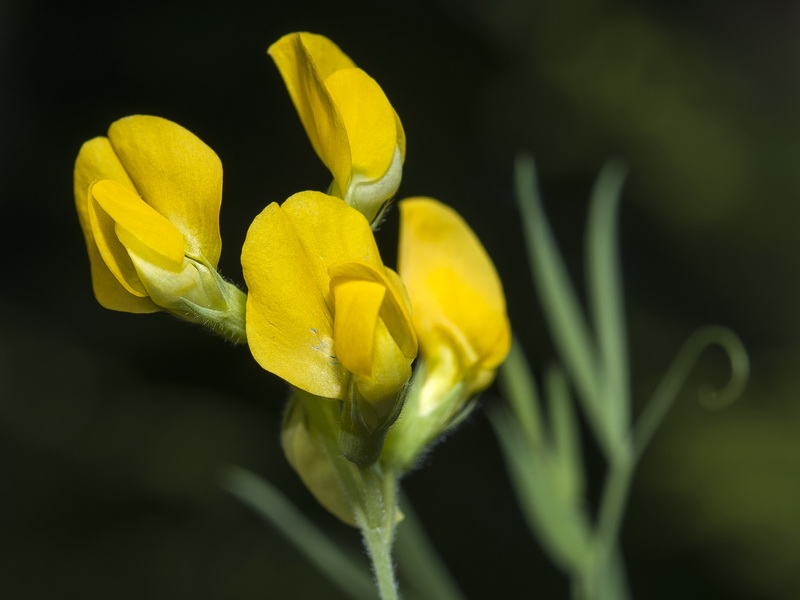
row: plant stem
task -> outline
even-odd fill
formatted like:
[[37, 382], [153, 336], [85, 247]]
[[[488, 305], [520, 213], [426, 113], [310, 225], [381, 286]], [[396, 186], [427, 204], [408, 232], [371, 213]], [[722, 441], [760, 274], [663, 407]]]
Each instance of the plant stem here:
[[577, 588], [581, 591], [573, 596], [587, 600], [622, 600], [627, 597], [626, 584], [621, 566], [621, 560], [619, 546], [619, 535], [626, 506], [635, 464], [632, 446], [628, 439], [612, 453], [601, 499], [591, 558], [579, 578]]
[[340, 430], [337, 422], [339, 409], [333, 402], [318, 402], [316, 398], [297, 390], [297, 399], [304, 402], [309, 418], [315, 420], [318, 429], [321, 433], [319, 440], [324, 444], [339, 483], [350, 505], [355, 521], [362, 533], [367, 552], [373, 565], [373, 571], [381, 600], [398, 600], [399, 596], [392, 556], [397, 510], [397, 486], [398, 478], [394, 472], [383, 470], [379, 464], [360, 466], [346, 459], [341, 453], [337, 437], [332, 434]]
[[366, 548], [371, 560], [381, 600], [397, 600], [399, 597], [391, 551], [394, 539], [396, 508], [396, 479], [391, 476], [382, 476], [374, 467], [360, 468], [363, 487], [362, 506], [353, 506], [356, 519], [363, 536]]

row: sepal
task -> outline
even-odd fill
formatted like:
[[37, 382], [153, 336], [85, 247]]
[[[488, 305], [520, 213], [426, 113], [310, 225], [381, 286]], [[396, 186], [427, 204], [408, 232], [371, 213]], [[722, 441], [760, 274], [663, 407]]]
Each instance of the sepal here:
[[354, 385], [351, 389], [351, 400], [342, 404], [341, 423], [341, 431], [339, 435], [339, 447], [342, 454], [348, 460], [362, 467], [368, 467], [376, 463], [381, 457], [384, 447], [384, 443], [391, 426], [395, 423], [403, 408], [405, 399], [405, 388], [378, 405], [365, 400], [358, 391], [358, 387]]

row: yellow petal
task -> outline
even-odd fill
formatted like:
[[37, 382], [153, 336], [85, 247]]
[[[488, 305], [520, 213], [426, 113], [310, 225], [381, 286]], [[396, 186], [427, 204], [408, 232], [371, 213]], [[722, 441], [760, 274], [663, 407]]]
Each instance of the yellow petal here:
[[334, 351], [333, 301], [330, 293], [331, 278], [329, 271], [333, 265], [352, 262], [363, 264], [373, 272], [384, 268], [370, 227], [363, 215], [340, 200], [322, 193], [309, 191], [295, 194], [282, 205], [272, 204], [255, 219], [248, 232], [242, 254], [243, 271], [249, 289], [247, 309], [247, 336], [254, 356], [261, 366], [299, 388], [318, 396], [343, 399], [347, 397], [348, 372], [340, 363]]
[[361, 279], [339, 278], [332, 281], [331, 286], [335, 306], [334, 333], [335, 351], [340, 362], [348, 371], [367, 378], [372, 378], [373, 355], [376, 329], [378, 324], [379, 314], [386, 292], [386, 287], [373, 281]]
[[404, 129], [398, 115], [395, 113], [396, 128], [397, 134], [397, 142], [400, 153], [403, 160], [405, 159], [406, 151], [406, 138], [405, 134]]
[[195, 258], [204, 257], [213, 267], [217, 266], [221, 249], [221, 240], [219, 232], [219, 214], [222, 190], [222, 165], [216, 154], [195, 135], [175, 123], [159, 117], [136, 115], [117, 120], [109, 129], [109, 141], [142, 198], [176, 227], [185, 237], [186, 253]]
[[347, 57], [333, 42], [322, 36], [306, 33], [294, 33], [283, 37], [269, 48], [269, 52], [279, 69], [313, 147], [335, 178], [330, 192], [342, 198], [362, 212], [372, 221], [379, 215], [386, 202], [394, 196], [400, 183], [405, 152], [405, 135], [398, 117], [379, 85]]
[[389, 170], [398, 143], [397, 120], [395, 112], [379, 85], [361, 69], [351, 68], [336, 71], [324, 80], [325, 85], [339, 110], [343, 120], [350, 148], [352, 171], [369, 180], [379, 179]]
[[97, 180], [108, 179], [116, 181], [126, 186], [134, 193], [139, 193], [112, 147], [107, 137], [97, 137], [83, 144], [76, 160], [74, 172], [74, 190], [77, 210], [82, 224], [88, 223], [87, 202], [87, 193], [90, 185]]
[[401, 220], [399, 270], [412, 302], [414, 319], [423, 356], [435, 355], [437, 346], [446, 343], [454, 345], [463, 367], [478, 376], [478, 371], [496, 369], [507, 354], [510, 342], [510, 332], [502, 286], [493, 264], [479, 240], [459, 215], [448, 207], [430, 198], [412, 198], [400, 202]]
[[[162, 269], [177, 272], [182, 268], [185, 254], [184, 237], [172, 223], [123, 185], [111, 180], [101, 180], [92, 185], [90, 192], [93, 201], [92, 210], [96, 215], [98, 207], [114, 221], [116, 238], [127, 251], [134, 253], [146, 261]], [[107, 230], [99, 229], [98, 244], [107, 264], [114, 259], [113, 254], [114, 240], [108, 239]]]
[[[330, 272], [336, 273], [335, 265], [359, 263], [367, 274], [385, 271], [370, 227], [363, 215], [340, 200], [322, 193], [309, 191], [295, 194], [282, 205], [272, 204], [255, 219], [248, 232], [242, 254], [244, 275], [249, 289], [247, 308], [247, 335], [252, 353], [261, 366], [297, 387], [317, 396], [342, 399], [348, 398], [349, 373], [339, 361], [334, 344], [334, 313]], [[384, 279], [373, 277], [381, 286], [388, 289]], [[381, 302], [380, 311], [385, 310], [386, 302]], [[354, 364], [358, 365], [361, 358], [354, 358]]]
[[[90, 198], [89, 193], [90, 186], [94, 181], [102, 179], [113, 179], [136, 193], [136, 188], [113, 150], [108, 139], [104, 137], [97, 137], [83, 144], [76, 160], [74, 172], [74, 192], [76, 206], [90, 261], [93, 289], [98, 302], [104, 307], [115, 310], [137, 313], [146, 313], [157, 312], [158, 308], [150, 299], [139, 294], [132, 294], [111, 271], [103, 259], [95, 241], [89, 213]], [[113, 230], [113, 223], [107, 221], [106, 226]]]
[[356, 382], [359, 391], [363, 397], [379, 410], [379, 416], [385, 416], [394, 405], [393, 399], [399, 390], [407, 383], [411, 376], [411, 364], [414, 357], [407, 357], [397, 345], [397, 341], [391, 334], [382, 319], [376, 323], [373, 351], [372, 371], [370, 377], [357, 375]]
[[337, 198], [319, 192], [307, 191], [293, 195], [281, 207], [294, 228], [295, 233], [307, 255], [314, 258], [315, 275], [321, 290], [323, 287], [327, 299], [330, 279], [329, 268], [339, 263], [354, 262], [361, 263], [378, 272], [384, 269], [382, 261], [369, 223], [362, 214]]
[[290, 34], [284, 37], [298, 36], [313, 61], [320, 76], [323, 80], [336, 71], [343, 69], [355, 67], [353, 61], [332, 41], [328, 38], [322, 35], [305, 32]]
[[394, 407], [394, 396], [407, 382], [411, 374], [411, 363], [416, 356], [417, 343], [410, 315], [410, 307], [398, 276], [388, 269], [375, 270], [372, 266], [356, 262], [346, 262], [333, 265], [329, 270], [331, 277], [331, 289], [335, 299], [335, 347], [342, 364], [356, 375], [356, 384], [362, 396], [373, 404], [390, 399], [385, 407]]
[[388, 268], [384, 268], [385, 280], [389, 294], [381, 312], [381, 317], [405, 356], [412, 359], [416, 357], [418, 352], [418, 341], [412, 317], [412, 305], [406, 289], [399, 275], [394, 271]]
[[380, 317], [405, 356], [411, 359], [415, 358], [417, 353], [417, 340], [411, 317], [411, 305], [404, 286], [398, 275], [390, 269], [383, 267], [376, 269], [374, 265], [353, 261], [333, 264], [328, 270], [333, 288], [339, 280], [348, 280], [352, 279], [370, 281], [378, 283], [385, 288], [387, 292], [380, 308]]
[[292, 33], [281, 38], [267, 49], [279, 70], [306, 132], [316, 153], [333, 175], [339, 189], [346, 189], [349, 181], [351, 164], [350, 147], [342, 116], [324, 84], [324, 79], [340, 68], [353, 68], [353, 62], [343, 54], [334, 43], [322, 36], [306, 33]]
[[149, 296], [140, 278], [126, 249], [119, 240], [116, 233], [116, 224], [113, 218], [104, 211], [92, 194], [92, 186], [89, 190], [89, 214], [92, 232], [100, 255], [106, 266], [119, 283], [128, 293], [138, 297], [144, 297]]
[[346, 372], [338, 363], [333, 351], [333, 330], [332, 315], [327, 300], [327, 288], [320, 288], [316, 265], [304, 250], [287, 215], [277, 204], [272, 203], [258, 216], [249, 228], [242, 252], [243, 274], [249, 290], [246, 311], [246, 329], [249, 346], [254, 357], [261, 366], [297, 387], [316, 395], [331, 398], [344, 398], [346, 391]]

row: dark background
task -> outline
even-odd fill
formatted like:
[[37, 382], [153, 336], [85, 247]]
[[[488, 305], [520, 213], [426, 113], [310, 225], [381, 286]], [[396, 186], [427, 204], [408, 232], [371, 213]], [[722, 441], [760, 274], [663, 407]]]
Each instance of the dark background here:
[[[225, 169], [222, 272], [240, 283], [239, 252], [251, 219], [267, 204], [303, 189], [325, 189], [330, 177], [313, 153], [266, 48], [287, 31], [308, 30], [328, 35], [382, 85], [405, 125], [409, 145], [401, 195], [432, 195], [457, 208], [481, 236], [506, 285], [512, 323], [539, 371], [554, 355], [530, 280], [511, 185], [513, 155], [532, 151], [540, 169], [546, 206], [574, 274], [579, 276], [586, 202], [593, 178], [607, 157], [621, 156], [631, 167], [620, 221], [636, 407], [643, 405], [683, 339], [702, 323], [720, 322], [737, 330], [751, 351], [754, 378], [741, 402], [723, 412], [707, 413], [687, 390], [656, 437], [637, 474], [622, 540], [635, 598], [800, 598], [800, 315], [800, 203], [800, 10], [795, 2], [544, 0], [269, 2], [139, 2], [135, 4], [6, 0], [0, 3], [0, 257], [0, 593], [5, 598], [231, 598], [339, 598], [338, 593], [280, 536], [216, 487], [216, 469], [230, 462], [248, 467], [273, 482], [345, 547], [359, 549], [358, 535], [319, 509], [284, 460], [277, 440], [285, 386], [256, 365], [245, 348], [231, 346], [165, 315], [130, 315], [103, 310], [94, 300], [72, 196], [72, 165], [81, 142], [104, 133], [111, 121], [134, 112], [161, 115], [189, 128], [219, 153]], [[567, 584], [531, 539], [517, 509], [490, 426], [480, 410], [407, 479], [406, 487], [444, 558], [470, 598], [567, 598]], [[722, 384], [727, 375], [724, 359], [712, 352], [704, 358], [693, 383]], [[387, 264], [394, 264], [396, 211], [379, 233]], [[594, 481], [602, 475], [602, 462], [591, 444], [586, 450]], [[484, 396], [484, 405], [500, 401], [493, 387]]]

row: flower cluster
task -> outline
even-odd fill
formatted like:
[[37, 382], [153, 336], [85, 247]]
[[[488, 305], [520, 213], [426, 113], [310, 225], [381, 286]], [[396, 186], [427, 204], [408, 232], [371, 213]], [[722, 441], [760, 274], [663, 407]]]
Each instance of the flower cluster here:
[[353, 503], [342, 480], [348, 465], [381, 469], [395, 478], [413, 467], [421, 452], [464, 414], [476, 394], [488, 386], [508, 351], [510, 334], [502, 286], [492, 263], [477, 237], [454, 210], [429, 197], [400, 200], [400, 240], [398, 272], [384, 265], [373, 232], [400, 185], [407, 144], [401, 122], [380, 86], [325, 36], [293, 32], [269, 47], [312, 146], [334, 179], [326, 193], [306, 190], [266, 207], [249, 227], [241, 258], [247, 294], [224, 280], [216, 271], [221, 249], [218, 221], [222, 190], [222, 166], [216, 154], [195, 136], [175, 123], [152, 116], [131, 116], [113, 123], [107, 135], [84, 143], [75, 166], [75, 200], [89, 255], [95, 296], [104, 307], [129, 312], [164, 311], [206, 325], [235, 341], [246, 342], [259, 365], [290, 383], [295, 391], [286, 413], [282, 438], [287, 457], [316, 498], [342, 519], [353, 523]]

